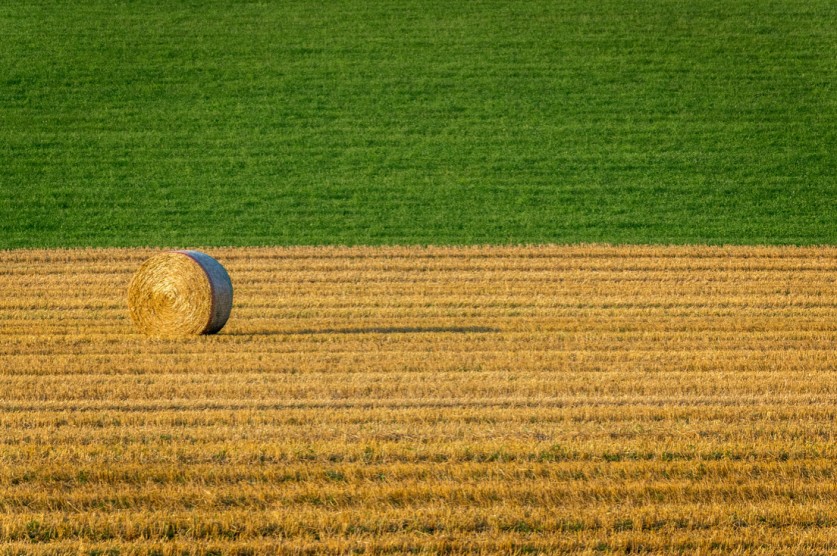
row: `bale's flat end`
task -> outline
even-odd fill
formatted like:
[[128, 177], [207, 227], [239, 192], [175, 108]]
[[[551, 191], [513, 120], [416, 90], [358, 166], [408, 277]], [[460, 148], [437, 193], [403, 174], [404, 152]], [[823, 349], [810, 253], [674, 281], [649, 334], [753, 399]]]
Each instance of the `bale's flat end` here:
[[153, 256], [143, 263], [133, 277], [128, 289], [128, 303], [131, 319], [141, 332], [155, 336], [185, 336], [216, 333], [221, 330], [228, 320], [231, 311], [233, 290], [229, 275], [221, 264], [209, 255], [198, 251], [172, 251]]

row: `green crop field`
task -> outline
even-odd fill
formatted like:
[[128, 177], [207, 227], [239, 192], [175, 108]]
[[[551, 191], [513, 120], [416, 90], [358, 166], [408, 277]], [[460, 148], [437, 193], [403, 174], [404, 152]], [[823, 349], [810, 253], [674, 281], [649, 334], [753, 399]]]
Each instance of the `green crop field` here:
[[552, 242], [837, 244], [837, 91], [837, 5], [832, 1], [605, 1], [349, 2], [8, 2], [0, 6], [0, 248], [60, 246], [547, 243]]

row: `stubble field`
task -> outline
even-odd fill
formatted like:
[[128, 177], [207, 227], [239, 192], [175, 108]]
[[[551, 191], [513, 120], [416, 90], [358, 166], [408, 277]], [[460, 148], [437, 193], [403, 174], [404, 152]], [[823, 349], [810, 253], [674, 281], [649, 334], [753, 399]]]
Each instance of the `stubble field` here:
[[208, 251], [228, 268], [236, 290], [232, 319], [219, 336], [179, 340], [138, 336], [129, 321], [124, 296], [132, 274], [152, 249], [0, 251], [0, 554], [176, 554], [363, 553], [495, 553], [580, 552], [825, 553], [837, 550], [837, 352], [837, 247], [618, 247], [581, 245], [568, 247], [368, 248], [233, 248]]

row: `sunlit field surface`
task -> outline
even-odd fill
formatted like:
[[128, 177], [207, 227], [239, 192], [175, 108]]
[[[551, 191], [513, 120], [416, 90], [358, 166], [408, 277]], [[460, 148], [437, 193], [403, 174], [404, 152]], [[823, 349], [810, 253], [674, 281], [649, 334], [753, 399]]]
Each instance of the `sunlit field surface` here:
[[125, 293], [132, 274], [152, 249], [0, 251], [0, 554], [113, 554], [492, 553], [586, 552], [825, 553], [837, 550], [837, 424], [837, 248], [607, 247], [554, 247], [209, 249], [228, 269], [236, 290], [232, 318], [218, 336], [176, 340], [141, 337], [128, 319]]

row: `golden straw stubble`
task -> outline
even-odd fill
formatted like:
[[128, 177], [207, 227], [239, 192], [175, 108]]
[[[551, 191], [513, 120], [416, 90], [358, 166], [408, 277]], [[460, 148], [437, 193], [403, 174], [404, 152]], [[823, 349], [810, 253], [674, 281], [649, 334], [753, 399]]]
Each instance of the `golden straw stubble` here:
[[157, 336], [183, 336], [215, 333], [222, 329], [229, 317], [232, 305], [232, 285], [228, 274], [222, 265], [207, 254], [197, 251], [173, 251], [156, 255], [146, 260], [134, 275], [128, 289], [128, 302], [130, 315], [135, 325], [145, 334]]
[[235, 336], [147, 341], [121, 319], [129, 280], [150, 254], [147, 250], [0, 250], [0, 555], [93, 553], [148, 554], [307, 554], [322, 553], [569, 554], [648, 552], [660, 554], [834, 554], [837, 544], [835, 408], [837, 404], [837, 247], [569, 246], [231, 248], [212, 250], [236, 282]]

